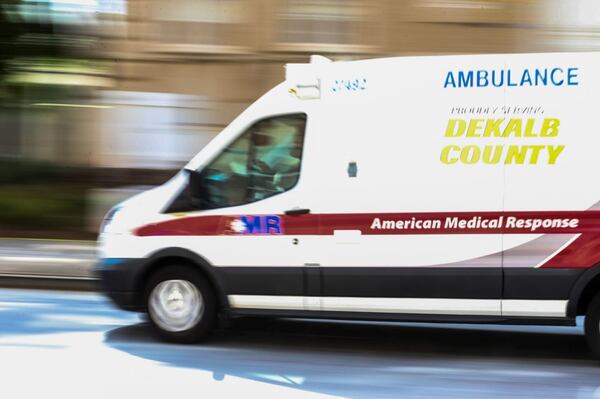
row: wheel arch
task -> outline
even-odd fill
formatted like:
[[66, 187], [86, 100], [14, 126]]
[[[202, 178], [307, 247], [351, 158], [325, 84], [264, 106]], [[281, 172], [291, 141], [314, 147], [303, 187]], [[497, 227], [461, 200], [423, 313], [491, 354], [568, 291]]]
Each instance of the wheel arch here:
[[144, 268], [139, 271], [136, 277], [136, 281], [137, 303], [143, 308], [145, 308], [144, 297], [144, 287], [150, 276], [158, 270], [174, 263], [187, 265], [199, 272], [206, 278], [213, 288], [217, 297], [219, 309], [225, 309], [228, 305], [228, 303], [223, 286], [214, 267], [203, 257], [187, 249], [176, 247], [171, 247], [157, 251], [150, 256]]
[[575, 317], [579, 315], [585, 314], [587, 308], [590, 303], [596, 294], [600, 292], [600, 264], [598, 264], [583, 273], [577, 280], [570, 293], [568, 306], [567, 309], [567, 317]]

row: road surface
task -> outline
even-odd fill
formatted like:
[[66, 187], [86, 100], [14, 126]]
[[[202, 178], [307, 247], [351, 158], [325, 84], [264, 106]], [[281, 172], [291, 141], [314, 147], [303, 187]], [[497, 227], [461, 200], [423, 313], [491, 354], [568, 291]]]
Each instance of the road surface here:
[[328, 321], [241, 319], [220, 330], [206, 343], [189, 346], [166, 344], [155, 339], [148, 325], [138, 315], [117, 310], [99, 294], [83, 293], [1, 289], [0, 297], [0, 397], [7, 398], [197, 398], [396, 398], [600, 398], [600, 364], [588, 355], [580, 327], [527, 327], [458, 325], [347, 323]]

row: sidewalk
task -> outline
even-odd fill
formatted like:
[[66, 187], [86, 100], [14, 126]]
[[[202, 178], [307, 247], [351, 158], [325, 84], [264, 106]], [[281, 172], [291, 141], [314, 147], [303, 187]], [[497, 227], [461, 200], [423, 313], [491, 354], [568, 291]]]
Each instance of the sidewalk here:
[[95, 289], [96, 280], [92, 274], [92, 268], [96, 258], [95, 247], [95, 242], [91, 241], [59, 240], [33, 239], [0, 238], [0, 287], [7, 287], [69, 289], [82, 289], [86, 290]]

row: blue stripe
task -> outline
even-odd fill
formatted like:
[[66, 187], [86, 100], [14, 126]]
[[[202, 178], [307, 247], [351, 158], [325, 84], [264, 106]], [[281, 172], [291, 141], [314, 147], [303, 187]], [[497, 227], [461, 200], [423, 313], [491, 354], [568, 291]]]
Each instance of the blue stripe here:
[[97, 265], [97, 269], [107, 269], [112, 267], [113, 266], [123, 262], [127, 259], [123, 258], [101, 258], [98, 263]]

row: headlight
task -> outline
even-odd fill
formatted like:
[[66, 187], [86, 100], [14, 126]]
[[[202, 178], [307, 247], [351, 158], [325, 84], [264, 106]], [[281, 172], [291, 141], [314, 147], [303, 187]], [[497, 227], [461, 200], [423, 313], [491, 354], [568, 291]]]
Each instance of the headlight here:
[[116, 207], [111, 208], [104, 217], [100, 227], [100, 234], [105, 233], [118, 212], [122, 209], [118, 206], [114, 206]]

